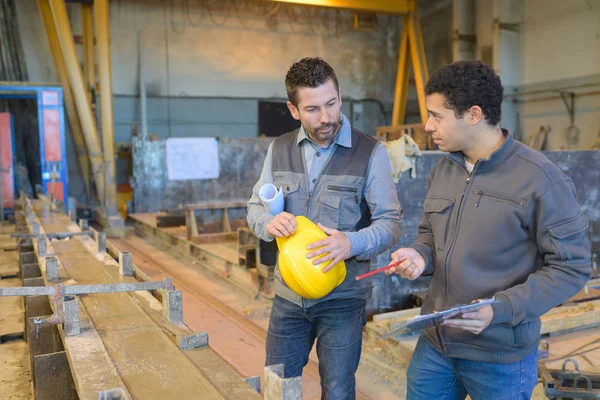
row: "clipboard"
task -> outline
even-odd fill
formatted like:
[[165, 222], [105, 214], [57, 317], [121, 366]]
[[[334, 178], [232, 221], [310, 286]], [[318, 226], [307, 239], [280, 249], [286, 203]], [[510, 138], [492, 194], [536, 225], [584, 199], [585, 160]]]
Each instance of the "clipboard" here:
[[496, 304], [499, 302], [493, 298], [489, 298], [465, 305], [458, 305], [450, 309], [417, 316], [398, 325], [388, 333], [377, 338], [378, 340], [390, 337], [413, 332], [438, 325], [445, 319], [448, 319], [462, 312], [474, 311], [485, 306]]

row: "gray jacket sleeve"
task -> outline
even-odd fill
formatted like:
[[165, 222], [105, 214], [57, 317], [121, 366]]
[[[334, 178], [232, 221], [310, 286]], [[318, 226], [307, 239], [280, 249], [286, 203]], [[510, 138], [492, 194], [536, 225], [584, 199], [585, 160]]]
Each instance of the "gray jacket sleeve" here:
[[[433, 256], [434, 254], [434, 239], [428, 216], [424, 211], [418, 226], [418, 235], [416, 241], [410, 246], [422, 255], [425, 261], [425, 269], [422, 275], [432, 275], [434, 270]], [[432, 178], [435, 171], [435, 166], [430, 173], [428, 179], [428, 191], [431, 184]]]
[[265, 241], [269, 242], [275, 239], [267, 231], [266, 227], [274, 217], [274, 216], [269, 213], [262, 203], [259, 197], [259, 189], [265, 184], [274, 182], [272, 171], [272, 153], [273, 141], [269, 146], [262, 170], [258, 182], [254, 185], [252, 195], [248, 202], [247, 209], [247, 221], [249, 226], [256, 236]]
[[389, 159], [386, 148], [379, 142], [371, 155], [364, 192], [364, 196], [371, 214], [371, 225], [356, 232], [345, 232], [350, 242], [352, 249], [351, 255], [360, 260], [368, 260], [389, 249], [400, 240], [403, 229], [402, 210], [397, 196], [395, 184], [392, 179], [392, 173]]
[[494, 314], [493, 323], [505, 323], [514, 326], [527, 319], [538, 318], [552, 308], [572, 297], [582, 288], [590, 277], [592, 272], [590, 243], [588, 237], [588, 221], [581, 211], [577, 201], [573, 182], [568, 179], [555, 183], [535, 200], [533, 213], [529, 225], [532, 238], [537, 242], [539, 255], [543, 258], [543, 266], [528, 277], [527, 281], [495, 294], [499, 304], [494, 306]]

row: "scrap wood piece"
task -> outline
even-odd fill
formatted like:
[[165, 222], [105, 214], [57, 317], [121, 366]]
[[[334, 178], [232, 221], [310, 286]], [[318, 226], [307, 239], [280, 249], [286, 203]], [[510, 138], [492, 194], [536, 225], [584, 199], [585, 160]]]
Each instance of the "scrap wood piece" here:
[[594, 301], [582, 302], [572, 306], [563, 306], [552, 309], [541, 318], [542, 321], [541, 334], [563, 331], [575, 328], [580, 328], [586, 326], [594, 326], [600, 324], [600, 299]]
[[407, 319], [413, 318], [420, 315], [421, 309], [420, 307], [418, 308], [414, 308], [385, 313], [377, 314], [373, 315], [373, 321], [379, 325], [384, 325], [392, 323], [404, 321]]
[[368, 322], [363, 332], [364, 344], [373, 346], [377, 349], [379, 349], [378, 353], [391, 365], [397, 367], [407, 369], [417, 344], [418, 339], [420, 335], [403, 335], [396, 337], [390, 337], [384, 340], [376, 339], [390, 330], [373, 322]]

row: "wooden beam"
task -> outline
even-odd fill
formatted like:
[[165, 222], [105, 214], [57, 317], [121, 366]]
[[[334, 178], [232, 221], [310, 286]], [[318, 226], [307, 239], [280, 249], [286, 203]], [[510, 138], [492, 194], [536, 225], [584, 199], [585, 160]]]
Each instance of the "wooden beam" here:
[[553, 333], [588, 326], [600, 325], [600, 300], [578, 303], [574, 306], [567, 306], [557, 307], [551, 310], [542, 317], [542, 321], [541, 334]]
[[248, 201], [246, 200], [229, 200], [225, 201], [209, 201], [200, 203], [192, 204], [188, 204], [184, 206], [187, 211], [192, 210], [213, 210], [233, 208], [246, 208]]
[[219, 233], [200, 234], [192, 238], [191, 241], [196, 244], [206, 244], [219, 243], [225, 241], [234, 241], [238, 239], [237, 232], [223, 232]]

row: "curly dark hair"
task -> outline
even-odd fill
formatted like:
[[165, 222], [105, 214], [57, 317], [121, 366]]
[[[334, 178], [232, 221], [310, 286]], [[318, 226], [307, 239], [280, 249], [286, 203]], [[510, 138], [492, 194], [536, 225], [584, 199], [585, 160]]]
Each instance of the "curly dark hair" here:
[[306, 87], [315, 88], [324, 84], [331, 79], [334, 83], [336, 88], [339, 92], [339, 84], [335, 73], [332, 67], [322, 59], [318, 57], [308, 57], [293, 63], [286, 75], [285, 82], [288, 100], [297, 107], [298, 106], [297, 91], [298, 87]]
[[501, 105], [503, 97], [503, 88], [500, 78], [491, 67], [478, 60], [458, 61], [441, 67], [434, 71], [425, 88], [426, 95], [437, 93], [442, 94], [446, 101], [446, 107], [453, 110], [457, 118], [462, 118], [465, 111], [476, 105], [482, 109], [485, 120], [491, 126], [495, 126], [500, 122], [501, 112]]

